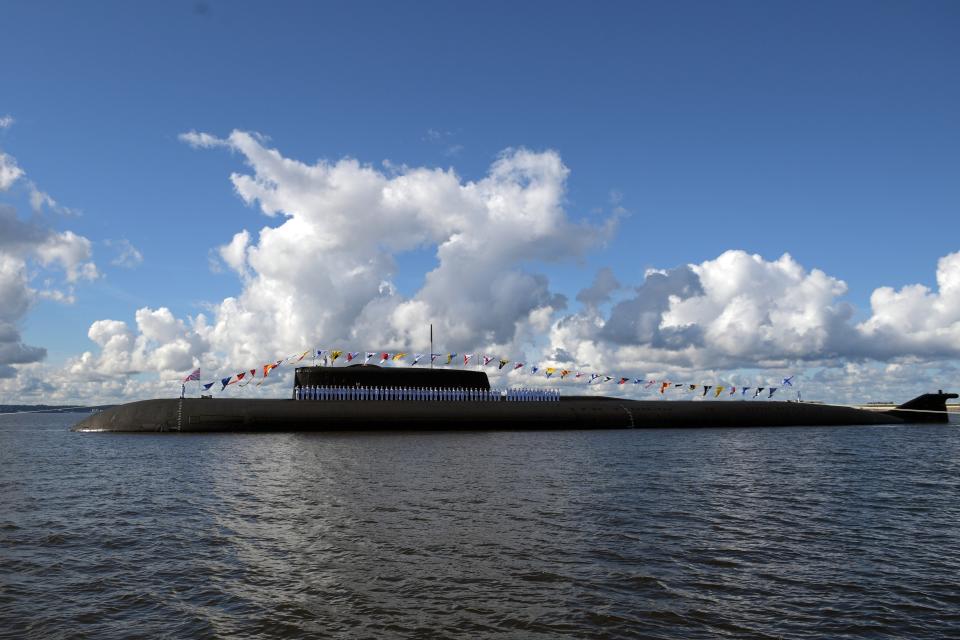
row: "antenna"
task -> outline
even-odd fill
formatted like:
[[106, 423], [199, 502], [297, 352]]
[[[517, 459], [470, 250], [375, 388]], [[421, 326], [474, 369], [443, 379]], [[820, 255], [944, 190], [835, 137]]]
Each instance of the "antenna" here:
[[430, 368], [433, 369], [433, 326], [430, 322], [430, 351], [429, 355], [430, 361]]

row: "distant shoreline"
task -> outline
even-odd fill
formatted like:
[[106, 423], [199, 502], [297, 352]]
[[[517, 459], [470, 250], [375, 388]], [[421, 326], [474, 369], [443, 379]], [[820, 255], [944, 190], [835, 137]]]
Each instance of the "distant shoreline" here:
[[0, 414], [35, 413], [89, 413], [114, 407], [114, 404], [106, 405], [85, 406], [63, 405], [38, 405], [0, 404]]

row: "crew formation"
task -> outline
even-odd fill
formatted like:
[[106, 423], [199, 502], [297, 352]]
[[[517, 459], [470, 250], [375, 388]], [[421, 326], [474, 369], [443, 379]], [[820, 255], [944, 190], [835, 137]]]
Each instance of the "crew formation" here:
[[423, 401], [469, 401], [484, 402], [517, 401], [551, 402], [560, 401], [559, 389], [515, 388], [499, 389], [434, 387], [430, 388], [406, 387], [325, 386], [310, 385], [294, 387], [294, 400], [326, 400], [341, 401], [364, 400]]

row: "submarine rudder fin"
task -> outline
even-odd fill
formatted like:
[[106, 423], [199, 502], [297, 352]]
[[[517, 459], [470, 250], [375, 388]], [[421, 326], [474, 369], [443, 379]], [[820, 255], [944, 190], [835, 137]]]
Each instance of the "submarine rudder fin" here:
[[947, 412], [946, 403], [948, 399], [956, 399], [960, 396], [955, 393], [945, 393], [941, 389], [936, 393], [927, 393], [910, 400], [885, 413], [898, 418], [906, 422], [941, 423], [949, 423], [949, 417]]

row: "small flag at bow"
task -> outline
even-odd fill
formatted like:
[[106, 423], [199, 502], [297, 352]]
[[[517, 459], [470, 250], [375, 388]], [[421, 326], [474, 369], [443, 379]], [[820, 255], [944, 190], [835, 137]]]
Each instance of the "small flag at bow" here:
[[200, 368], [197, 368], [186, 377], [184, 378], [183, 382], [194, 381], [199, 381], [200, 377]]

